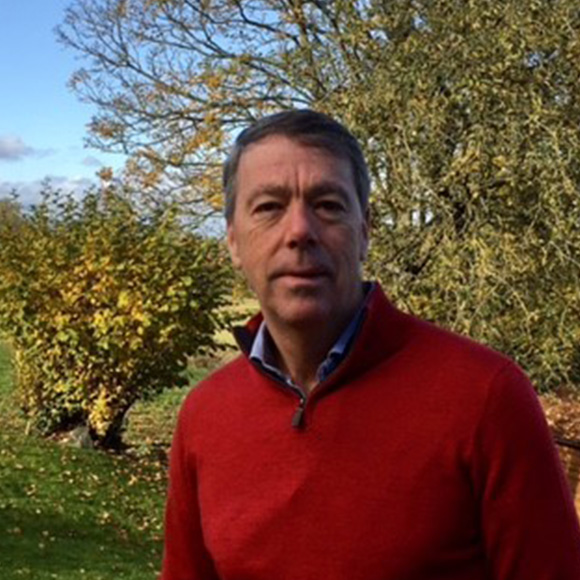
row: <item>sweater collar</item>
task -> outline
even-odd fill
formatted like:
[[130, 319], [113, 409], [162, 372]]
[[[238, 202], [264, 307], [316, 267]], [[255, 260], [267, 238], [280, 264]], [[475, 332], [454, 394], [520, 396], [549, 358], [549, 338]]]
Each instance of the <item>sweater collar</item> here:
[[[318, 367], [317, 376], [318, 382], [322, 382], [327, 379], [348, 353], [353, 339], [357, 332], [363, 318], [363, 313], [366, 307], [368, 294], [372, 291], [373, 283], [364, 282], [364, 299], [353, 317], [329, 351], [326, 357]], [[275, 346], [264, 321], [262, 320], [254, 337], [248, 358], [261, 366], [268, 372], [283, 382], [292, 384], [291, 379], [278, 368], [275, 355]]]
[[[387, 298], [378, 282], [374, 282], [365, 299], [360, 313], [361, 321], [354, 334], [352, 347], [346, 356], [324, 383], [329, 384], [350, 379], [388, 357], [399, 349], [405, 341], [403, 319], [406, 315], [396, 309]], [[237, 327], [232, 330], [242, 352], [249, 358], [254, 340], [263, 321], [263, 314], [257, 313], [244, 327]]]

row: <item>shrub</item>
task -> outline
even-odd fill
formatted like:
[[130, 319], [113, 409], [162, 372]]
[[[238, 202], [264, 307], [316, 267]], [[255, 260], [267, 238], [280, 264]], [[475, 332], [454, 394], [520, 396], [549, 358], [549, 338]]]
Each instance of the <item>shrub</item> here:
[[106, 447], [119, 446], [124, 415], [137, 399], [152, 396], [167, 387], [182, 383], [188, 356], [215, 350], [214, 334], [227, 322], [219, 309], [226, 304], [230, 294], [231, 272], [225, 252], [218, 242], [192, 233], [179, 218], [178, 212], [170, 206], [145, 215], [122, 190], [113, 188], [88, 192], [80, 202], [46, 187], [41, 204], [23, 213], [16, 229], [11, 223], [0, 223], [0, 324], [14, 346], [18, 386], [23, 408], [34, 426], [45, 435], [86, 423], [97, 442]]

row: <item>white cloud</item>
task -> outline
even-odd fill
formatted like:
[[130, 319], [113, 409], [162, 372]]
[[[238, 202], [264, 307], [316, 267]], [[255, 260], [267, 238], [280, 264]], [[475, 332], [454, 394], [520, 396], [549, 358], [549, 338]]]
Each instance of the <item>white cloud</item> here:
[[7, 136], [0, 136], [0, 160], [15, 161], [22, 159], [24, 157], [34, 154], [34, 149], [23, 142], [21, 138], [9, 135]]
[[0, 161], [18, 161], [26, 157], [34, 156], [35, 157], [44, 157], [52, 154], [56, 151], [53, 149], [36, 149], [26, 144], [20, 137], [12, 135], [0, 135]]
[[0, 199], [7, 197], [13, 192], [17, 193], [22, 204], [26, 205], [37, 203], [41, 200], [40, 193], [47, 183], [54, 189], [58, 189], [64, 192], [73, 194], [76, 197], [80, 198], [87, 189], [95, 185], [95, 181], [91, 179], [82, 177], [72, 178], [61, 176], [48, 176], [44, 179], [26, 182], [22, 181], [18, 182], [0, 181]]
[[103, 164], [100, 160], [95, 157], [91, 156], [86, 156], [82, 161], [82, 165], [89, 167], [99, 167], [99, 168], [103, 166]]

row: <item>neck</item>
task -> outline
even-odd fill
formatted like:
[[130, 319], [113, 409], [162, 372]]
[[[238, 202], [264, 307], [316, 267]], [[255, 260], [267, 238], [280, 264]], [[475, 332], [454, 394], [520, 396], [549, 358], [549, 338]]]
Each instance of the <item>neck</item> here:
[[320, 340], [311, 335], [307, 337], [301, 332], [284, 331], [278, 332], [268, 324], [268, 328], [276, 347], [277, 362], [280, 369], [286, 374], [292, 378], [293, 382], [309, 393], [317, 383], [317, 370], [334, 343], [332, 339]]
[[306, 392], [310, 392], [318, 382], [317, 372], [319, 367], [326, 357], [328, 353], [352, 319], [358, 306], [357, 304], [353, 309], [338, 319], [333, 325], [326, 321], [319, 323], [301, 326], [289, 325], [277, 320], [273, 320], [265, 316], [266, 326], [276, 348], [277, 361], [279, 368]]

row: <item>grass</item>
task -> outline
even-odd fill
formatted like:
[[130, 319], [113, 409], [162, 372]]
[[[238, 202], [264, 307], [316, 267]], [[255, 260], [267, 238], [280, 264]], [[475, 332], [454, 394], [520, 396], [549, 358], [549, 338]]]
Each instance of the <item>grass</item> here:
[[[160, 448], [169, 448], [172, 436], [177, 412], [189, 389], [177, 388], [172, 388], [164, 391], [154, 399], [137, 403], [129, 414], [128, 427], [124, 437], [125, 441], [130, 445], [136, 454], [146, 454]], [[190, 384], [196, 384], [207, 374], [207, 370], [194, 368], [189, 370], [188, 377]]]
[[[259, 304], [256, 298], [240, 298], [227, 308], [230, 315], [234, 316], [235, 324], [242, 324], [246, 321], [259, 310]], [[215, 337], [218, 343], [228, 347], [236, 348], [236, 344], [233, 335], [229, 329], [223, 329], [216, 333]]]
[[[187, 390], [170, 389], [155, 400], [140, 404], [132, 411], [127, 435], [133, 454], [115, 455], [89, 450], [75, 449], [25, 433], [25, 425], [18, 413], [14, 398], [9, 351], [0, 344], [0, 535], [0, 577], [4, 580], [34, 579], [85, 580], [153, 580], [158, 574], [162, 552], [162, 519], [166, 485], [166, 469], [165, 454], [158, 451], [169, 443], [177, 409]], [[193, 372], [193, 380], [201, 378], [203, 371]]]
[[[177, 412], [188, 389], [168, 389], [153, 400], [138, 403], [130, 413], [125, 438], [130, 450], [124, 456], [73, 448], [26, 433], [26, 424], [19, 412], [15, 397], [9, 349], [0, 342], [0, 580], [32, 579], [37, 580], [153, 580], [157, 577], [162, 558], [162, 522], [166, 488], [166, 452], [170, 443]], [[241, 300], [230, 309], [241, 319], [258, 308], [254, 300]], [[197, 360], [189, 370], [190, 384], [198, 382], [208, 372], [195, 366], [213, 364], [217, 361]], [[233, 344], [230, 332], [223, 331], [217, 340], [227, 347]], [[233, 355], [225, 352], [220, 363]]]

